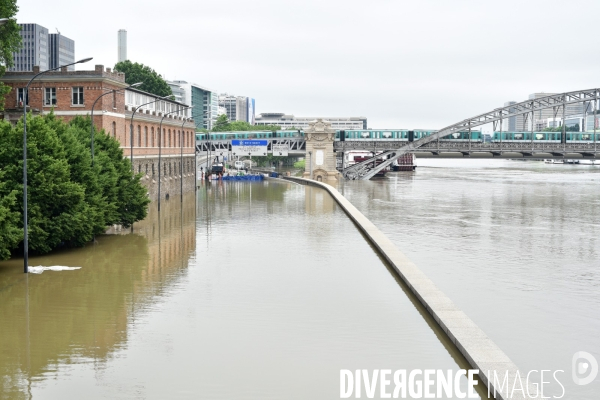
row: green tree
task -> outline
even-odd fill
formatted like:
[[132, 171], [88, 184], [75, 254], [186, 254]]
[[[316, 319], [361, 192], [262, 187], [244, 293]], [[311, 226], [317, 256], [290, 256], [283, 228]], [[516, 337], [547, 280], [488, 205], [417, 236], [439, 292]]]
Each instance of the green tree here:
[[[104, 210], [104, 214], [101, 218], [103, 222], [102, 231], [109, 225], [117, 224], [128, 227], [135, 222], [144, 219], [147, 214], [147, 206], [150, 202], [146, 194], [147, 190], [140, 182], [141, 174], [133, 174], [130, 160], [123, 157], [123, 152], [118, 141], [102, 131], [94, 131], [95, 163], [93, 174], [98, 180], [98, 188], [105, 203], [101, 206]], [[90, 126], [91, 122], [89, 118], [77, 117], [70, 122], [69, 126], [76, 127], [75, 133], [80, 141], [84, 144], [85, 154], [91, 154]], [[90, 177], [90, 187], [93, 187], [93, 182]]]
[[4, 171], [0, 170], [0, 260], [8, 259], [10, 256], [10, 250], [16, 247], [19, 242], [23, 240], [23, 231], [19, 225], [21, 218], [21, 214], [12, 212], [11, 209], [15, 207], [16, 201], [17, 191], [12, 189], [9, 193], [5, 189], [6, 184], [4, 181]]
[[[28, 159], [28, 225], [31, 251], [45, 253], [64, 244], [79, 244], [92, 238], [91, 230], [87, 228], [89, 207], [84, 200], [86, 187], [70, 180], [70, 170], [65, 149], [56, 132], [50, 128], [42, 117], [28, 118], [28, 141], [27, 145]], [[5, 179], [7, 191], [17, 191], [17, 197], [22, 197], [23, 190], [22, 181], [23, 164], [22, 159], [22, 138], [23, 126], [21, 121], [2, 138], [1, 147], [7, 147], [0, 157], [0, 167], [6, 171]], [[22, 213], [22, 203], [18, 202], [11, 207], [11, 212]]]
[[293, 163], [294, 168], [298, 168], [304, 170], [305, 168], [305, 158]]
[[[0, 0], [0, 18], [9, 18], [4, 24], [0, 26], [0, 77], [4, 76], [7, 68], [13, 66], [13, 60], [12, 53], [18, 51], [21, 47], [21, 37], [19, 33], [20, 29], [16, 21], [15, 16], [18, 10], [18, 7], [15, 0]], [[0, 111], [4, 109], [4, 100], [6, 95], [10, 92], [11, 88], [0, 82]]]
[[230, 124], [228, 118], [226, 114], [220, 114], [212, 129], [212, 132], [220, 132], [229, 131]]
[[256, 126], [244, 121], [232, 121], [230, 122], [225, 114], [221, 114], [218, 118], [211, 132], [225, 132], [230, 131], [234, 132], [243, 131], [277, 131], [281, 130], [281, 127], [276, 125]]
[[138, 87], [141, 90], [160, 96], [165, 96], [172, 95], [172, 91], [170, 87], [163, 78], [163, 77], [151, 68], [139, 63], [133, 63], [129, 60], [125, 60], [117, 63], [114, 67], [114, 70], [125, 74], [125, 82], [131, 85], [135, 83], [142, 82], [143, 84]]
[[[103, 233], [108, 225], [117, 224], [127, 226], [146, 217], [149, 200], [146, 194], [146, 189], [140, 182], [140, 175], [134, 175], [129, 160], [124, 158], [118, 142], [103, 131], [94, 133], [95, 147], [95, 161], [92, 167], [90, 147], [90, 118], [77, 117], [68, 124], [51, 114], [44, 116], [28, 117], [28, 203], [30, 250], [39, 253], [45, 253], [62, 246], [81, 246], [90, 241], [95, 234]], [[23, 235], [19, 223], [22, 212], [22, 203], [15, 200], [23, 196], [22, 165], [23, 128], [21, 120], [15, 127], [4, 121], [0, 121], [0, 258], [6, 258], [9, 251], [13, 251], [22, 246]]]

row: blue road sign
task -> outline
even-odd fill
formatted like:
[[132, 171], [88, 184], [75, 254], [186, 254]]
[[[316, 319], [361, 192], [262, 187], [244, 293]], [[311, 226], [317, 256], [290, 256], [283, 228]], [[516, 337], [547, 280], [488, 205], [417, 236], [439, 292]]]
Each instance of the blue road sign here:
[[268, 145], [268, 141], [266, 140], [232, 140], [231, 142], [232, 146], [266, 146]]

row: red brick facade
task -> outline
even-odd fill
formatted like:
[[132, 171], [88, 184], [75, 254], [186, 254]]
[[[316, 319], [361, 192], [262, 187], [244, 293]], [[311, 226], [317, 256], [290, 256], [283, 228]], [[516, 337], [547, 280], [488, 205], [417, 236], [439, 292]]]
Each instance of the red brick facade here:
[[[90, 115], [93, 103], [103, 94], [109, 93], [99, 99], [94, 107], [94, 126], [116, 138], [121, 144], [125, 156], [130, 157], [130, 124], [133, 107], [127, 107], [125, 103], [125, 76], [121, 73], [112, 72], [110, 68], [104, 69], [103, 65], [97, 65], [93, 71], [69, 71], [63, 70], [44, 74], [35, 79], [29, 88], [29, 106], [33, 113], [47, 113], [53, 110], [55, 115], [68, 121], [78, 115]], [[163, 115], [158, 112], [140, 109], [135, 114], [133, 121], [133, 156], [158, 156], [159, 143], [158, 130]], [[187, 155], [194, 154], [195, 144], [195, 126], [192, 120], [171, 114], [164, 117], [162, 125], [163, 134], [162, 155], [175, 155], [181, 153], [180, 136], [183, 132], [183, 153]], [[14, 122], [21, 118], [23, 110], [22, 90], [19, 94], [19, 88], [23, 89], [33, 76], [32, 72], [8, 72], [1, 80], [12, 89], [5, 99], [4, 119]], [[77, 103], [80, 98], [74, 98], [74, 88], [82, 92], [83, 104], [74, 104], [74, 99]], [[180, 103], [165, 100], [181, 107]], [[134, 89], [129, 89], [140, 93], [144, 93]], [[118, 90], [113, 95], [112, 90]]]

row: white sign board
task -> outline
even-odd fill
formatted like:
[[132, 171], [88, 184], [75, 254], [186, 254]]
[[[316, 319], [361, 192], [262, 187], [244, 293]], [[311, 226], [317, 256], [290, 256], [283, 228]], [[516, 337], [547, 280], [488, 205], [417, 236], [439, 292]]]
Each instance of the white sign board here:
[[272, 146], [272, 150], [273, 156], [288, 156], [289, 149], [289, 145], [287, 144], [273, 144]]
[[232, 148], [232, 154], [235, 156], [267, 156], [267, 150], [268, 140], [231, 140]]
[[323, 165], [324, 159], [324, 152], [321, 150], [317, 150], [316, 153], [316, 165], [320, 166]]

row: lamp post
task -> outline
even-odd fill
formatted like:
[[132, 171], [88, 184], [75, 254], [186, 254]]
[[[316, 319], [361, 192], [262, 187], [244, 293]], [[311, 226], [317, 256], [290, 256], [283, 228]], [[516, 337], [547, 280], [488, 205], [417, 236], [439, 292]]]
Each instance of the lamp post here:
[[138, 109], [146, 105], [148, 105], [167, 98], [171, 96], [172, 95], [168, 95], [161, 97], [157, 98], [152, 101], [142, 104], [136, 107], [135, 108], [132, 114], [130, 121], [130, 157], [132, 172], [136, 172], [134, 171], [133, 158], [133, 119]]
[[40, 72], [32, 77], [26, 86], [23, 95], [24, 99], [23, 114], [23, 125], [24, 130], [23, 137], [23, 209], [24, 231], [24, 273], [28, 273], [28, 220], [27, 197], [27, 135], [26, 126], [27, 110], [28, 88], [35, 78], [43, 74], [65, 67], [90, 61], [93, 57], [89, 57], [75, 62], [50, 69]]
[[172, 111], [163, 115], [160, 122], [159, 127], [159, 148], [158, 171], [158, 178], [159, 182], [158, 187], [158, 210], [160, 213], [161, 190], [161, 166], [162, 144], [162, 124], [165, 117], [170, 114], [188, 109], [193, 106], [188, 106], [183, 108]]
[[[194, 130], [193, 135], [193, 140], [192, 144], [194, 148], [194, 179], [195, 177], [194, 184], [194, 190], [196, 194], [197, 184], [197, 159], [196, 138], [196, 130]], [[206, 113], [201, 113], [203, 114], [192, 115], [191, 118], [193, 119], [200, 116], [206, 115]], [[198, 124], [195, 124], [195, 128], [198, 128]]]
[[94, 108], [96, 104], [97, 101], [104, 96], [109, 94], [114, 93], [125, 90], [130, 87], [135, 87], [139, 86], [143, 84], [143, 82], [139, 82], [134, 84], [128, 86], [128, 87], [120, 89], [113, 89], [105, 93], [100, 95], [94, 102], [91, 109], [91, 148], [92, 164], [92, 168], [94, 165], [94, 123], [93, 118]]
[[[180, 200], [182, 203], [183, 198], [183, 130], [186, 120], [185, 115], [184, 118], [181, 128], [180, 143], [181, 148], [180, 157], [180, 176], [181, 174], [180, 185], [181, 196]], [[194, 153], [196, 153], [195, 148], [195, 132], [193, 132], [192, 144], [194, 148]], [[196, 164], [194, 161], [194, 171], [196, 171]], [[185, 110], [190, 108], [193, 106], [189, 106], [189, 107], [182, 109]], [[194, 190], [196, 186], [196, 182], [194, 182]]]

